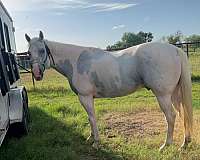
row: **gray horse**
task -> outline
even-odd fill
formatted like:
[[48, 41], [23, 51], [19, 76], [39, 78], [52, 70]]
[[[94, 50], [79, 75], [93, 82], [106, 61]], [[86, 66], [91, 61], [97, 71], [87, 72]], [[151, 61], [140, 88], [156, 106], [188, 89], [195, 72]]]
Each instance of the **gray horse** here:
[[174, 108], [179, 111], [183, 108], [184, 116], [185, 138], [182, 146], [186, 147], [191, 140], [192, 124], [192, 105], [191, 78], [187, 56], [183, 51], [172, 45], [159, 43], [147, 43], [128, 48], [121, 51], [112, 53], [96, 48], [76, 46], [76, 45], [58, 43], [45, 40], [42, 32], [40, 32], [39, 37], [31, 39], [26, 33], [25, 37], [29, 44], [29, 49], [28, 51], [30, 55], [33, 69], [33, 73], [36, 80], [42, 80], [45, 67], [52, 67], [67, 78], [72, 90], [76, 93], [79, 98], [80, 102], [86, 111], [88, 115], [91, 128], [91, 135], [87, 138], [93, 140], [93, 147], [98, 148], [99, 137], [94, 108], [94, 98], [117, 97], [128, 95], [140, 88], [145, 87], [152, 90], [157, 99], [161, 109], [164, 113], [168, 126], [166, 141], [161, 147], [160, 150], [172, 143], [175, 119], [176, 115]]

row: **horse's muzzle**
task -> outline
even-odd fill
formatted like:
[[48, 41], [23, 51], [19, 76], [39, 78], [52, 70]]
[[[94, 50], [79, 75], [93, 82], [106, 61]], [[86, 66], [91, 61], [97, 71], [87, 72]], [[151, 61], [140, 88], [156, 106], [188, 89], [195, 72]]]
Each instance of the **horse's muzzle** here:
[[41, 81], [43, 78], [43, 72], [41, 68], [40, 68], [38, 64], [34, 64], [36, 65], [33, 65], [32, 71], [35, 79], [37, 81]]

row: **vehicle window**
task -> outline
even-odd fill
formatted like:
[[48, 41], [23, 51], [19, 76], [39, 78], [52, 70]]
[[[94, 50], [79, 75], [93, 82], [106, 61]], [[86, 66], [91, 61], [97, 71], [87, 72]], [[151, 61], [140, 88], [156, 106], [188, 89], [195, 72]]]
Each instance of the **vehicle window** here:
[[8, 27], [4, 22], [4, 28], [6, 40], [7, 48], [7, 52], [11, 52], [11, 46], [9, 32]]
[[0, 55], [0, 89], [3, 96], [7, 95], [6, 94], [9, 90], [10, 89], [9, 84], [9, 80], [7, 79], [7, 75], [6, 68], [4, 67], [6, 67], [3, 60], [1, 53]]
[[12, 84], [16, 81], [13, 67], [11, 60], [11, 59], [10, 55], [13, 53], [3, 52], [2, 53], [2, 54], [7, 71], [8, 75], [8, 76], [10, 83], [11, 84]]
[[5, 44], [4, 35], [2, 21], [0, 17], [0, 46], [1, 50], [5, 51]]
[[16, 58], [14, 54], [10, 54], [11, 61], [13, 68], [13, 69], [15, 76], [16, 79], [15, 80], [21, 79], [20, 78], [20, 77], [17, 65], [16, 60]]

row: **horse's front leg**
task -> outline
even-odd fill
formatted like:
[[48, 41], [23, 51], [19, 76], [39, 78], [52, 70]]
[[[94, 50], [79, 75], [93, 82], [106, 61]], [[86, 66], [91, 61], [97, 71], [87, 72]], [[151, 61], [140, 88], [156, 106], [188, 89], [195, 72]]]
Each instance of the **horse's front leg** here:
[[91, 128], [91, 135], [89, 136], [94, 136], [89, 138], [94, 138], [94, 140], [93, 147], [97, 149], [98, 148], [99, 140], [98, 128], [97, 127], [95, 114], [94, 105], [94, 100], [92, 95], [86, 96], [79, 95], [79, 99], [81, 103], [86, 111], [88, 115]]

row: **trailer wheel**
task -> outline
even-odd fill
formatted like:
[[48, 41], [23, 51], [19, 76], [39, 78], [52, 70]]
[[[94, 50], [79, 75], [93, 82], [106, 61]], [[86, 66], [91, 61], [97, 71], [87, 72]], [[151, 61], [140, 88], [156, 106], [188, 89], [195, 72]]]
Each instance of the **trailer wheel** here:
[[24, 87], [23, 96], [22, 94], [23, 98], [23, 108], [26, 108], [24, 109], [26, 113], [27, 121], [29, 123], [31, 121], [30, 114], [28, 106], [29, 106], [28, 101], [28, 97], [26, 89]]
[[10, 128], [9, 129], [9, 135], [20, 138], [21, 137], [24, 135], [27, 135], [29, 131], [29, 127], [30, 117], [28, 106], [28, 97], [25, 89], [22, 93], [23, 101], [23, 105], [22, 118], [22, 122], [12, 124]]
[[28, 106], [28, 97], [26, 91], [24, 90], [22, 97], [23, 95], [23, 112], [22, 121], [23, 122], [19, 123], [18, 130], [19, 134], [22, 135], [27, 135], [29, 131], [29, 127], [30, 117]]
[[19, 127], [18, 131], [20, 135], [27, 135], [29, 131], [28, 117], [27, 110], [26, 108], [23, 108], [23, 116], [22, 121], [23, 122], [19, 123]]

